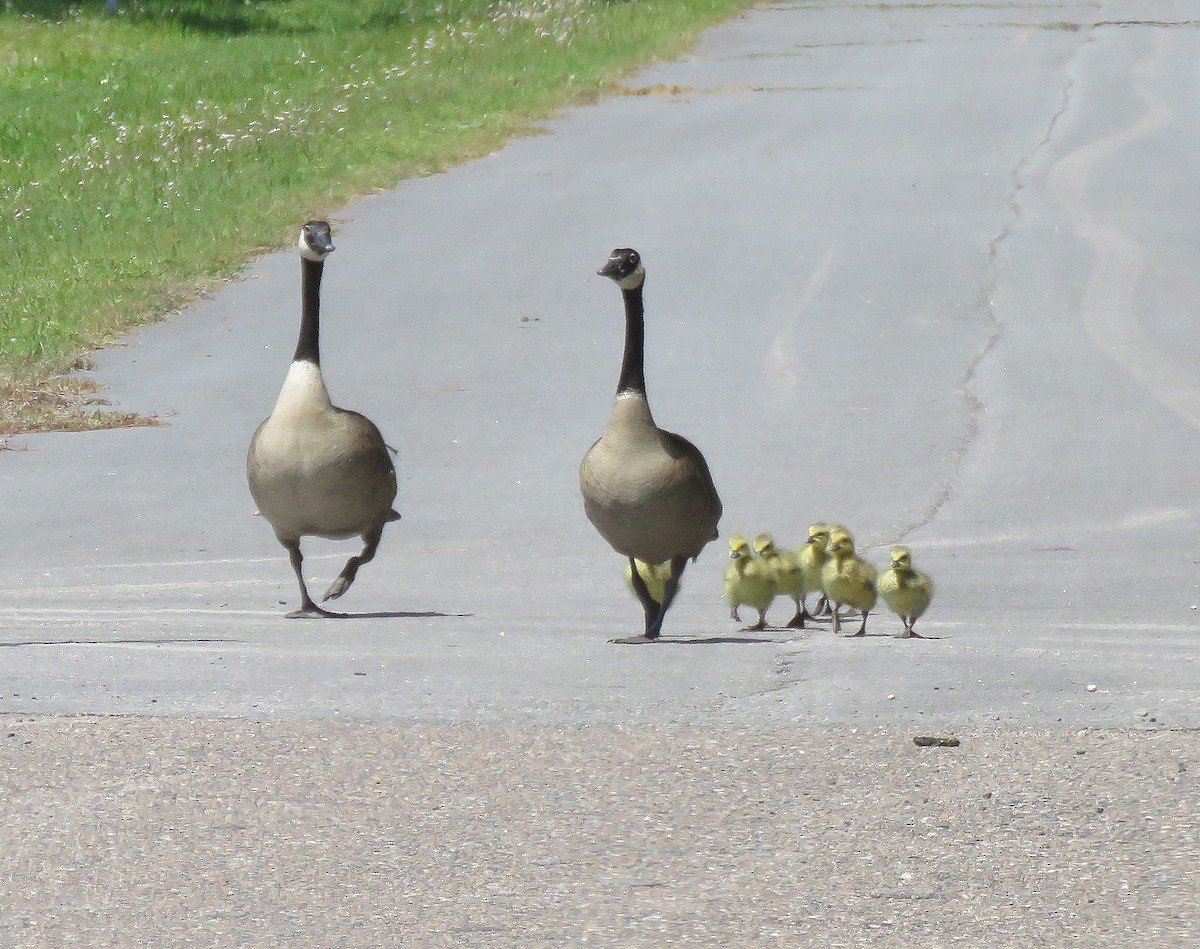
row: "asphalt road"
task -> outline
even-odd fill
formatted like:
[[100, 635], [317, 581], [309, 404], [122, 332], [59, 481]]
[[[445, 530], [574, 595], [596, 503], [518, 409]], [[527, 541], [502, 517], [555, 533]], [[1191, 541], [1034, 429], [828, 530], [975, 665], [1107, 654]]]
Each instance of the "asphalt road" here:
[[[571, 740], [594, 725], [606, 735], [741, 735], [750, 728], [804, 742], [880, 726], [900, 744], [925, 731], [1041, 729], [1029, 749], [1066, 743], [1082, 728], [1113, 728], [1114, 749], [1200, 726], [1200, 603], [1196, 471], [1200, 469], [1200, 341], [1191, 311], [1200, 291], [1195, 64], [1200, 56], [1200, 23], [1187, 3], [1159, 0], [1034, 3], [773, 3], [708, 32], [690, 56], [632, 77], [625, 93], [566, 113], [486, 159], [332, 210], [338, 249], [325, 269], [323, 365], [335, 401], [370, 415], [400, 452], [402, 514], [339, 607], [365, 615], [336, 622], [284, 620], [297, 595], [285, 555], [254, 510], [243, 480], [244, 446], [273, 401], [294, 346], [299, 294], [295, 252], [265, 256], [238, 281], [98, 357], [96, 374], [122, 408], [160, 416], [161, 427], [15, 439], [1, 456], [0, 711], [14, 721], [50, 714], [153, 716], [168, 747], [186, 747], [193, 719], [248, 718], [277, 734], [360, 735], [333, 722], [362, 722], [393, 736], [395, 760], [426, 760], [430, 747], [407, 739], [448, 729], [482, 755], [500, 727]], [[607, 639], [637, 631], [641, 613], [620, 582], [621, 563], [583, 518], [576, 464], [607, 418], [622, 346], [620, 294], [595, 272], [613, 246], [635, 246], [647, 261], [648, 387], [657, 419], [704, 449], [725, 504], [722, 536], [689, 571], [660, 646], [615, 647]], [[834, 639], [828, 630], [741, 632], [720, 601], [726, 535], [766, 530], [793, 544], [817, 518], [847, 522], [876, 564], [901, 540], [938, 582], [938, 599], [918, 628], [936, 639], [896, 641], [896, 618], [873, 615], [866, 640]], [[989, 863], [993, 887], [972, 931], [945, 920], [926, 945], [979, 945], [994, 922], [1060, 911], [1039, 902], [1026, 851], [1015, 845]], [[1197, 944], [1195, 866], [1162, 882], [1161, 945]], [[428, 918], [418, 945], [585, 945], [576, 928], [544, 943], [502, 928], [456, 940]], [[1028, 930], [1046, 945], [1085, 931], [1096, 945], [1118, 945], [1127, 903], [1101, 901], [1086, 929]], [[1030, 806], [1047, 816], [1080, 787], [1107, 787], [1123, 772], [1117, 761], [1080, 779], [1066, 768]], [[308, 541], [307, 574], [321, 591], [357, 546]], [[910, 945], [888, 926], [821, 930], [830, 945]], [[679, 923], [655, 942], [632, 917], [601, 931], [629, 945], [660, 945], [693, 932]], [[1194, 778], [1160, 786], [1163, 813], [1196, 803]], [[1169, 735], [1182, 775], [1196, 772], [1195, 735]], [[93, 761], [105, 720], [66, 728]], [[1134, 838], [1113, 834], [1101, 848], [1137, 863]], [[582, 757], [580, 768], [614, 768], [612, 756]], [[1014, 751], [1004, 760], [1033, 769], [1037, 755]], [[964, 842], [954, 859], [978, 859]]]

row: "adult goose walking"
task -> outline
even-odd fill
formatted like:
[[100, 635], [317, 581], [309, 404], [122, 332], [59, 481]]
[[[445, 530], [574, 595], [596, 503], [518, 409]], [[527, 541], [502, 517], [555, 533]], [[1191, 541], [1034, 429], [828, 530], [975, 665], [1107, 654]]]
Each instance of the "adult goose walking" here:
[[[646, 270], [637, 251], [618, 247], [598, 274], [612, 279], [622, 290], [625, 312], [625, 342], [619, 381], [612, 414], [601, 436], [584, 456], [580, 469], [580, 484], [586, 515], [607, 542], [630, 561], [632, 584], [645, 613], [644, 635], [611, 640], [616, 643], [646, 643], [658, 640], [666, 613], [671, 606], [688, 560], [694, 560], [708, 542], [716, 538], [722, 506], [704, 457], [690, 441], [656, 426], [647, 400], [644, 372], [644, 319], [643, 288]], [[635, 559], [650, 564], [670, 563], [671, 571], [659, 603], [651, 596], [636, 567]]]
[[342, 540], [359, 534], [364, 542], [363, 552], [350, 558], [324, 596], [326, 601], [341, 597], [353, 582], [359, 568], [374, 557], [385, 524], [401, 517], [392, 507], [398, 488], [393, 460], [378, 428], [363, 415], [332, 405], [321, 371], [319, 348], [319, 290], [325, 260], [334, 249], [329, 224], [324, 221], [309, 221], [302, 227], [298, 244], [302, 263], [302, 314], [296, 351], [271, 415], [259, 425], [251, 440], [247, 457], [247, 476], [251, 494], [289, 556], [300, 589], [301, 606], [288, 617], [342, 616], [319, 607], [310, 597], [302, 574], [301, 538], [308, 535]]

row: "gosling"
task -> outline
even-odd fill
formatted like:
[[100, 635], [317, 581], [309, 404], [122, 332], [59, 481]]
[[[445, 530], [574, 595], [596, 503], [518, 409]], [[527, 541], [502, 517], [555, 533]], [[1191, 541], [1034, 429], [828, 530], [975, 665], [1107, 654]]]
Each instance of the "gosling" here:
[[874, 608], [878, 596], [876, 587], [877, 571], [870, 563], [855, 554], [854, 538], [848, 530], [836, 529], [831, 532], [828, 545], [828, 558], [822, 570], [822, 588], [833, 607], [832, 619], [834, 634], [840, 633], [841, 606], [849, 606], [861, 611], [862, 621], [858, 631], [849, 635], [853, 637], [864, 636], [869, 612]]
[[925, 638], [915, 632], [913, 628], [917, 619], [923, 615], [931, 603], [934, 593], [934, 584], [930, 576], [912, 566], [910, 549], [904, 546], [897, 546], [890, 549], [891, 567], [880, 575], [876, 588], [889, 609], [900, 617], [904, 626], [903, 632], [897, 634], [897, 638]]
[[791, 551], [777, 549], [770, 533], [761, 533], [754, 539], [754, 549], [772, 573], [776, 586], [776, 596], [786, 596], [791, 598], [795, 605], [795, 613], [786, 625], [790, 628], [803, 628], [807, 614], [803, 604], [804, 588], [804, 577], [798, 558]]
[[[803, 589], [801, 595], [799, 623], [788, 623], [803, 628], [806, 620], [822, 617], [827, 601], [823, 594], [821, 577], [823, 567], [827, 559], [827, 548], [831, 527], [830, 523], [818, 522], [809, 525], [807, 542], [797, 549], [795, 554], [801, 568]], [[806, 600], [809, 593], [819, 593], [821, 597], [812, 613], [807, 610]]]
[[754, 556], [747, 538], [739, 534], [731, 537], [729, 541], [731, 562], [726, 569], [724, 579], [725, 600], [731, 609], [730, 618], [736, 621], [742, 621], [737, 610], [743, 604], [755, 609], [759, 615], [758, 623], [748, 628], [751, 632], [766, 628], [766, 611], [776, 595], [777, 589], [772, 571], [764, 561]]

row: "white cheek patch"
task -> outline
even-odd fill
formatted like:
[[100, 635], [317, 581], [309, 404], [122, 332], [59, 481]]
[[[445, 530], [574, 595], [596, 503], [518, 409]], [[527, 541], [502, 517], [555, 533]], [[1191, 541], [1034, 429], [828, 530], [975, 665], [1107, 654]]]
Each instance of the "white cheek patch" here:
[[627, 276], [617, 281], [619, 287], [623, 290], [631, 290], [636, 288], [644, 282], [646, 271], [640, 263], [635, 270]]
[[301, 256], [305, 259], [317, 262], [323, 261], [328, 254], [316, 250], [301, 236], [298, 245]]
[[334, 248], [332, 246], [327, 250], [318, 250], [312, 246], [306, 238], [306, 234], [302, 231], [297, 243], [301, 256], [307, 260], [319, 262], [325, 260]]

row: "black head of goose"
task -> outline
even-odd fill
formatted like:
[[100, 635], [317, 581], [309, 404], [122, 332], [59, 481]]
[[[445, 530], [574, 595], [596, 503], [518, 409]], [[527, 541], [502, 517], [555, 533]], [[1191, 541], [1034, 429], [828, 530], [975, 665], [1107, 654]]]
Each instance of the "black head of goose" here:
[[401, 516], [391, 508], [398, 488], [391, 454], [378, 428], [363, 415], [332, 405], [320, 367], [320, 286], [325, 260], [334, 250], [330, 227], [326, 221], [309, 221], [302, 227], [298, 244], [302, 271], [302, 309], [299, 336], [295, 353], [271, 415], [259, 425], [251, 440], [247, 457], [247, 476], [251, 495], [287, 551], [300, 588], [301, 607], [288, 616], [339, 616], [312, 602], [303, 579], [300, 540], [304, 535], [338, 539], [360, 536], [365, 544], [361, 553], [351, 558], [325, 594], [324, 600], [338, 599], [352, 585], [359, 567], [373, 559], [385, 524]]
[[[644, 265], [638, 251], [618, 247], [598, 274], [612, 279], [622, 290], [625, 313], [625, 344], [613, 412], [601, 436], [586, 453], [580, 466], [580, 485], [586, 515], [609, 545], [629, 560], [633, 586], [645, 612], [644, 635], [612, 640], [621, 643], [643, 643], [657, 640], [687, 562], [696, 558], [707, 543], [716, 538], [722, 507], [704, 456], [689, 440], [656, 426], [647, 401], [644, 368]], [[660, 603], [651, 596], [634, 563], [636, 559], [648, 564], [670, 563], [671, 571]]]

